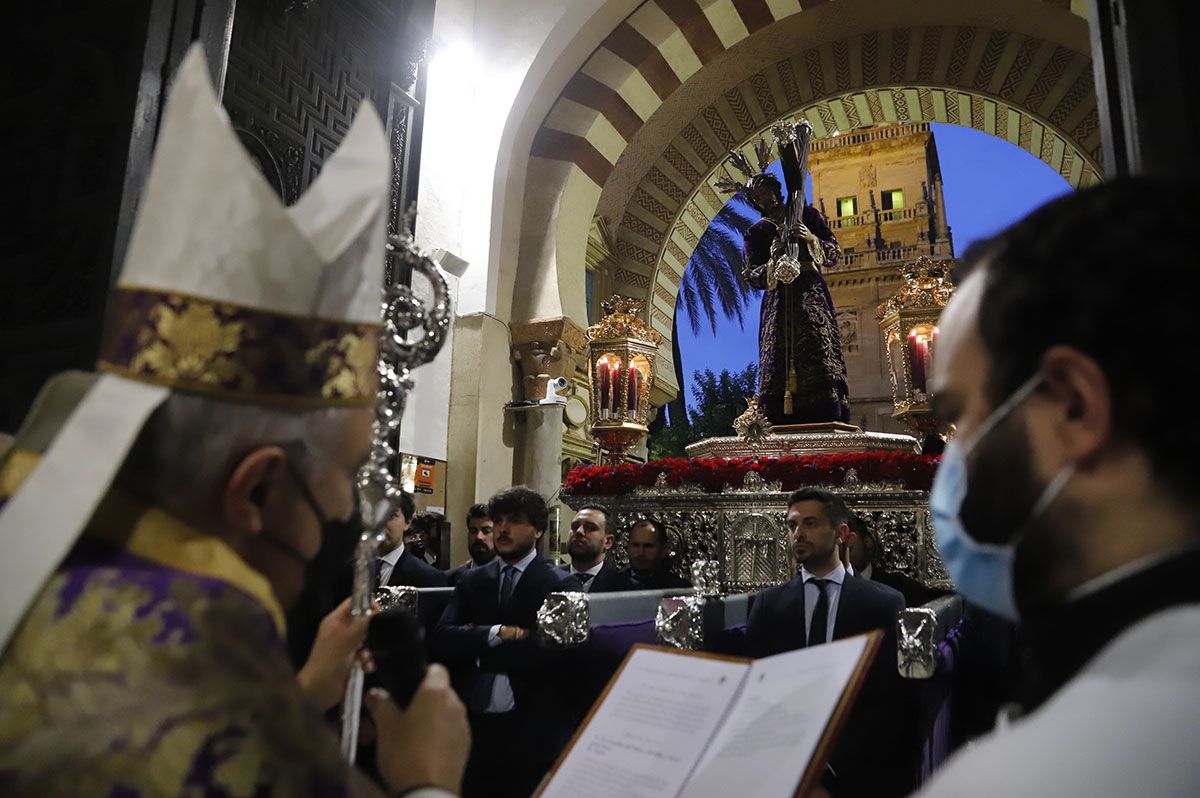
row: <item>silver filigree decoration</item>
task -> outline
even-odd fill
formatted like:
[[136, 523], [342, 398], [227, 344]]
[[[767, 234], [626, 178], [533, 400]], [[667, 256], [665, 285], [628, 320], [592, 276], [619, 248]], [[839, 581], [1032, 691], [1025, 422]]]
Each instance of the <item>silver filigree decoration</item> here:
[[849, 468], [845, 473], [843, 479], [843, 485], [848, 488], [854, 488], [860, 485], [861, 481], [858, 474], [857, 470], [853, 468]]
[[590, 634], [590, 606], [588, 594], [580, 592], [553, 592], [548, 595], [537, 612], [538, 636], [543, 646], [551, 648], [569, 648], [582, 645], [587, 642]]
[[752, 450], [756, 450], [763, 445], [772, 433], [772, 426], [769, 420], [762, 412], [759, 393], [746, 398], [747, 409], [733, 421], [733, 426], [735, 431]]
[[787, 285], [795, 281], [801, 274], [805, 266], [796, 259], [790, 255], [784, 254], [775, 259], [774, 265], [776, 278], [779, 283]]
[[664, 645], [685, 650], [700, 650], [704, 644], [703, 625], [703, 611], [705, 599], [698, 596], [686, 596], [684, 597], [666, 597], [661, 600], [656, 615], [656, 629], [659, 642]]
[[720, 562], [716, 560], [705, 560], [695, 560], [691, 566], [691, 580], [697, 595], [706, 597], [721, 596]]
[[734, 516], [725, 540], [725, 592], [739, 592], [756, 590], [784, 581], [794, 575], [794, 564], [790, 536], [783, 522], [782, 515], [754, 512]]
[[767, 482], [758, 471], [748, 471], [743, 477], [742, 485], [737, 488], [733, 488], [731, 492], [738, 493], [765, 493], [778, 492], [782, 491], [782, 483], [778, 481]]
[[419, 593], [416, 588], [405, 586], [385, 586], [378, 589], [375, 594], [375, 601], [379, 606], [381, 610], [387, 610], [402, 607], [416, 614], [419, 604]]
[[872, 432], [806, 432], [784, 433], [775, 430], [757, 447], [750, 446], [741, 436], [724, 436], [708, 438], [685, 446], [688, 457], [723, 457], [730, 458], [754, 456], [779, 456], [791, 453], [815, 454], [852, 451], [891, 451], [920, 453], [920, 442], [910, 435]]
[[[422, 275], [430, 283], [432, 300], [428, 309], [407, 285], [394, 283], [383, 288], [382, 328], [377, 369], [380, 385], [372, 430], [373, 440], [367, 462], [359, 471], [356, 482], [360, 513], [364, 528], [355, 550], [351, 613], [357, 617], [370, 612], [375, 558], [386, 537], [385, 526], [398, 510], [402, 493], [398, 477], [391, 472], [401, 459], [394, 445], [408, 396], [413, 387], [412, 370], [434, 359], [446, 339], [452, 315], [449, 290], [434, 261], [415, 246], [410, 232], [414, 211], [410, 208], [401, 227], [401, 235], [387, 237], [386, 251], [393, 275], [397, 273], [396, 262], [403, 264], [413, 273]], [[364, 673], [356, 663], [348, 679], [341, 720], [341, 752], [344, 760], [352, 765], [356, 756]], [[423, 336], [409, 340], [409, 333], [421, 329]]]
[[935, 674], [937, 663], [937, 645], [934, 638], [937, 625], [937, 614], [931, 609], [922, 607], [904, 608], [897, 621], [897, 662], [899, 673], [906, 679], [929, 679]]

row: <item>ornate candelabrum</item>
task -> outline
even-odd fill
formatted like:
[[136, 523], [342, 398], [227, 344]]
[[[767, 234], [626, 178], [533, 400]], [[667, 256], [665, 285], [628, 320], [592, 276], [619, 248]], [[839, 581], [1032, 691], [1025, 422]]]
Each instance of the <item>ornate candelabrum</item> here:
[[591, 435], [608, 454], [610, 462], [618, 463], [624, 459], [626, 451], [648, 433], [649, 391], [654, 377], [657, 351], [662, 339], [640, 316], [643, 306], [641, 301], [615, 295], [601, 304], [606, 315], [596, 324], [587, 329], [588, 376], [591, 402]]
[[937, 431], [939, 424], [930, 405], [929, 381], [937, 347], [938, 330], [937, 323], [942, 310], [953, 294], [954, 287], [950, 279], [951, 260], [934, 260], [923, 256], [899, 269], [905, 281], [894, 296], [878, 306], [877, 315], [886, 345], [893, 394], [894, 418], [902, 421], [920, 438]]
[[[398, 512], [401, 493], [400, 480], [391, 470], [399, 465], [399, 454], [394, 445], [408, 396], [413, 386], [411, 371], [418, 366], [431, 361], [442, 347], [451, 322], [449, 288], [432, 260], [416, 249], [410, 234], [388, 237], [387, 252], [391, 274], [403, 266], [427, 279], [432, 286], [432, 303], [427, 309], [407, 285], [400, 283], [389, 284], [383, 291], [383, 325], [377, 369], [380, 385], [375, 410], [372, 447], [368, 461], [358, 473], [357, 488], [363, 531], [356, 549], [351, 611], [356, 616], [369, 613], [373, 596], [375, 559], [384, 540], [386, 523]], [[353, 764], [356, 753], [364, 676], [361, 666], [355, 663], [350, 674], [342, 707], [341, 750], [344, 760]], [[419, 339], [409, 340], [408, 333], [418, 329], [424, 333]]]

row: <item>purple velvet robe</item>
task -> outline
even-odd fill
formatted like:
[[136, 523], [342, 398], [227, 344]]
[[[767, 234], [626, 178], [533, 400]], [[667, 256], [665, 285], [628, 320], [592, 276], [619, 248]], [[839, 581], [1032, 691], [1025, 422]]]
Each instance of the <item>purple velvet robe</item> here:
[[[764, 217], [747, 231], [744, 242], [747, 278], [751, 286], [764, 290], [761, 302], [758, 383], [761, 409], [773, 425], [849, 422], [849, 396], [839, 331], [829, 290], [821, 274], [817, 270], [806, 269], [790, 284], [779, 284], [775, 290], [766, 290], [766, 274], [771, 245], [779, 230], [774, 222]], [[841, 254], [835, 237], [822, 214], [814, 207], [805, 205], [801, 220], [820, 239], [827, 267], [837, 264]], [[789, 364], [794, 368], [796, 376], [792, 413], [784, 413], [784, 396], [787, 386]]]

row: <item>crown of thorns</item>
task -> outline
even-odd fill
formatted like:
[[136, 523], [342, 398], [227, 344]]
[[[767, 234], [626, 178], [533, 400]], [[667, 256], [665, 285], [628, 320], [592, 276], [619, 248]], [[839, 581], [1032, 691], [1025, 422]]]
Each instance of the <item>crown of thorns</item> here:
[[720, 191], [731, 194], [735, 194], [745, 191], [750, 188], [755, 179], [765, 174], [772, 160], [773, 152], [772, 145], [761, 137], [754, 143], [754, 151], [758, 166], [757, 170], [752, 167], [750, 162], [744, 153], [732, 149], [729, 154], [729, 159], [733, 166], [746, 177], [746, 182], [741, 182], [734, 179], [727, 174], [721, 177], [716, 181], [715, 186]]

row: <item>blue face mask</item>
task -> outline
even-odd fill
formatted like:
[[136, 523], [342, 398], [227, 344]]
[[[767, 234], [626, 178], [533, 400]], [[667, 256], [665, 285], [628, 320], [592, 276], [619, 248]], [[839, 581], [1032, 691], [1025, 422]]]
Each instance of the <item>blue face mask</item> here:
[[989, 611], [1013, 621], [1018, 619], [1013, 590], [1013, 565], [1015, 550], [1023, 533], [1058, 496], [1074, 473], [1074, 465], [1064, 466], [1044, 490], [1025, 521], [1006, 544], [983, 543], [972, 538], [962, 524], [961, 509], [967, 493], [967, 458], [980, 441], [1032, 394], [1042, 380], [1041, 374], [1035, 374], [989, 415], [970, 439], [964, 442], [954, 439], [947, 445], [930, 494], [930, 507], [936, 545], [952, 581], [964, 598]]

